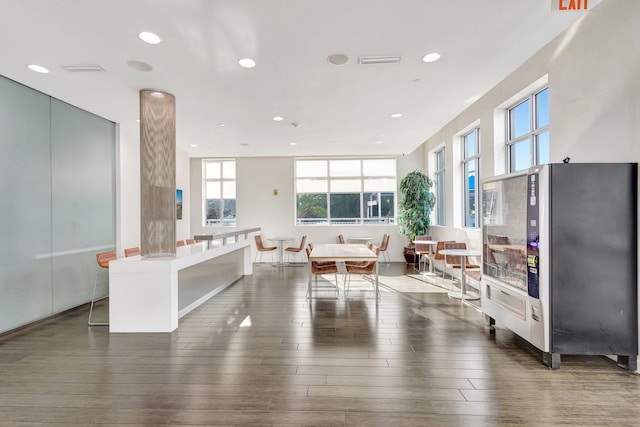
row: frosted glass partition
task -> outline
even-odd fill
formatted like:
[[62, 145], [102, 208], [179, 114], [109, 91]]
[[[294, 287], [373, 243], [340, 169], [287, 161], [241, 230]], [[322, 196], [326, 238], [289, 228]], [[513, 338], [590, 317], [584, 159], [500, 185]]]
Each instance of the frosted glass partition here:
[[0, 333], [51, 313], [51, 263], [49, 258], [41, 256], [51, 251], [50, 137], [49, 106], [50, 102], [47, 96], [7, 79], [0, 78], [0, 183], [0, 233], [2, 240], [0, 247]]
[[[116, 230], [115, 225], [115, 127], [113, 123], [53, 98], [51, 105], [52, 205], [53, 238], [52, 243], [53, 285], [53, 311], [58, 312], [87, 302], [91, 297], [97, 269], [95, 254], [115, 249]], [[107, 271], [100, 271], [98, 295], [107, 295]]]
[[[2, 244], [0, 248], [0, 333], [90, 301], [97, 270], [95, 253], [115, 249], [115, 124], [0, 76], [0, 207]], [[107, 273], [103, 272], [101, 293], [106, 293]]]

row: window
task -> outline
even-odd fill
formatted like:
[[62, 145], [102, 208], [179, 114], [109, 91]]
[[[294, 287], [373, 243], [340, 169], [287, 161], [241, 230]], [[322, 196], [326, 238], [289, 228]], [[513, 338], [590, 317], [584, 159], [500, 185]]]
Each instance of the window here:
[[295, 164], [296, 200], [296, 225], [333, 224], [370, 224], [395, 223], [396, 189], [396, 163], [394, 158], [372, 158], [368, 159], [296, 159]]
[[202, 161], [203, 171], [203, 196], [204, 226], [236, 226], [236, 175], [235, 160], [221, 159], [223, 160], [211, 159], [206, 159]]
[[444, 147], [435, 153], [436, 159], [435, 184], [436, 188], [436, 207], [435, 211], [436, 213], [435, 224], [440, 225], [445, 225], [445, 209], [446, 205], [445, 186], [445, 150]]
[[526, 169], [532, 166], [549, 162], [549, 123], [548, 100], [548, 87], [532, 94], [507, 110], [507, 132], [508, 162], [510, 172]]
[[479, 172], [480, 155], [479, 157], [480, 129], [476, 128], [462, 136], [462, 148], [463, 158], [462, 162], [463, 178], [463, 191], [464, 227], [478, 227], [478, 223], [476, 219], [476, 208], [478, 204], [477, 180], [480, 175]]

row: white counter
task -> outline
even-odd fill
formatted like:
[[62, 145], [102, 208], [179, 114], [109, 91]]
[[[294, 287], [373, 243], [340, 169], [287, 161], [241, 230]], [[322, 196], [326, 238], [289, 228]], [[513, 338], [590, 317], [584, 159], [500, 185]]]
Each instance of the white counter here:
[[176, 248], [176, 256], [164, 258], [144, 258], [137, 256], [111, 261], [109, 267], [109, 314], [110, 332], [172, 332], [178, 328], [178, 319], [197, 307], [243, 276], [252, 274], [251, 240], [246, 239], [208, 249], [205, 242]]

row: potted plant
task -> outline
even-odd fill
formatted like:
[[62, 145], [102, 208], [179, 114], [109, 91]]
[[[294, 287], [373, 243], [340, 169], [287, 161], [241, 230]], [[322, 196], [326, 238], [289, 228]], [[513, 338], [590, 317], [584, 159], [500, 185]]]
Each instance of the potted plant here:
[[410, 242], [409, 246], [405, 248], [405, 258], [408, 263], [416, 263], [413, 240], [418, 235], [426, 235], [431, 224], [431, 213], [435, 205], [435, 197], [431, 190], [433, 183], [429, 177], [419, 170], [416, 170], [406, 175], [400, 182], [401, 199], [399, 205], [399, 212], [397, 220], [399, 225], [398, 230], [400, 234], [409, 236]]

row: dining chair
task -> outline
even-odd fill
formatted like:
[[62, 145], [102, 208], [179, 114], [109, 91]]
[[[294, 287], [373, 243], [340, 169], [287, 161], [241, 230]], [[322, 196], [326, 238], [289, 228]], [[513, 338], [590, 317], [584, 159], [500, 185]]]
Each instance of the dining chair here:
[[196, 244], [194, 243], [196, 243], [196, 240], [194, 239], [186, 239], [186, 245]]
[[186, 244], [184, 240], [178, 240], [176, 243], [176, 247], [178, 247], [185, 246]]
[[[462, 261], [462, 256], [456, 255], [445, 255], [445, 267], [451, 269], [452, 273], [451, 274], [452, 281], [454, 279], [453, 270], [461, 269]], [[450, 242], [445, 244], [445, 249], [467, 249], [466, 243], [462, 242]], [[465, 267], [467, 270], [480, 269], [480, 265], [472, 264], [470, 261], [468, 256], [465, 256]], [[443, 279], [444, 277], [444, 271], [443, 273]]]
[[387, 263], [390, 263], [390, 260], [389, 256], [387, 252], [388, 247], [390, 238], [390, 235], [385, 233], [382, 238], [381, 245], [380, 243], [379, 250], [380, 252], [383, 256]]
[[338, 240], [340, 244], [345, 244], [345, 240], [343, 235], [341, 234], [338, 235]]
[[[345, 262], [346, 275], [345, 278], [345, 295], [348, 295], [351, 279], [351, 275], [354, 274], [364, 276], [365, 280], [371, 283], [375, 286], [373, 278], [370, 276], [375, 273], [378, 260], [374, 261], [352, 262]], [[380, 251], [378, 247], [372, 245], [371, 250], [379, 257]], [[379, 289], [378, 291], [378, 297], [380, 297]]]
[[[431, 241], [432, 237], [429, 235], [422, 235], [420, 236], [416, 236], [414, 240], [414, 251], [418, 257], [419, 272], [420, 271], [426, 270], [426, 264], [428, 260], [430, 265], [433, 266], [430, 256], [432, 255], [432, 246], [430, 245], [417, 243], [416, 241], [424, 240], [425, 241]], [[420, 267], [421, 262], [424, 258], [424, 269]], [[414, 266], [415, 269], [415, 263]]]
[[[96, 254], [96, 259], [98, 267], [96, 275], [96, 279], [94, 284], [94, 288], [90, 304], [90, 309], [88, 321], [88, 325], [93, 326], [106, 326], [110, 324], [107, 322], [92, 322], [92, 314], [94, 306], [95, 301], [97, 301], [95, 298], [100, 272], [104, 270], [108, 270], [109, 266], [109, 262], [117, 259], [116, 251], [110, 251]], [[108, 292], [107, 295], [97, 300], [100, 300], [108, 297]]]
[[[326, 274], [333, 274], [334, 276], [336, 293], [339, 296], [338, 268], [336, 261], [311, 261], [311, 272], [314, 277], [315, 286], [318, 287], [318, 276]], [[313, 246], [311, 243], [305, 248], [306, 254], [308, 259], [310, 255], [313, 248]], [[307, 297], [310, 297], [309, 293], [308, 295], [309, 289], [307, 292]]]
[[256, 248], [258, 252], [257, 251], [256, 256], [254, 260], [255, 263], [258, 257], [258, 254], [260, 254], [260, 260], [256, 262], [261, 262], [263, 253], [267, 252], [271, 253], [272, 259], [272, 263], [273, 261], [273, 251], [277, 250], [277, 246], [264, 246], [262, 238], [260, 235], [255, 235], [254, 238], [255, 238]]
[[124, 249], [124, 253], [125, 257], [127, 257], [136, 256], [141, 254], [140, 249], [139, 247], [130, 247], [132, 248], [128, 248]]
[[306, 262], [305, 253], [305, 251], [306, 235], [303, 235], [299, 246], [294, 246], [285, 248], [285, 253], [286, 251], [289, 258], [295, 254], [301, 254], [303, 258], [303, 261]]
[[437, 241], [435, 251], [428, 255], [430, 263], [434, 263], [434, 269], [436, 265], [436, 261], [443, 263], [442, 270], [442, 278], [444, 281], [445, 266], [444, 264], [445, 258], [443, 254], [439, 252], [445, 249], [445, 245], [449, 243], [454, 243], [454, 241]]

